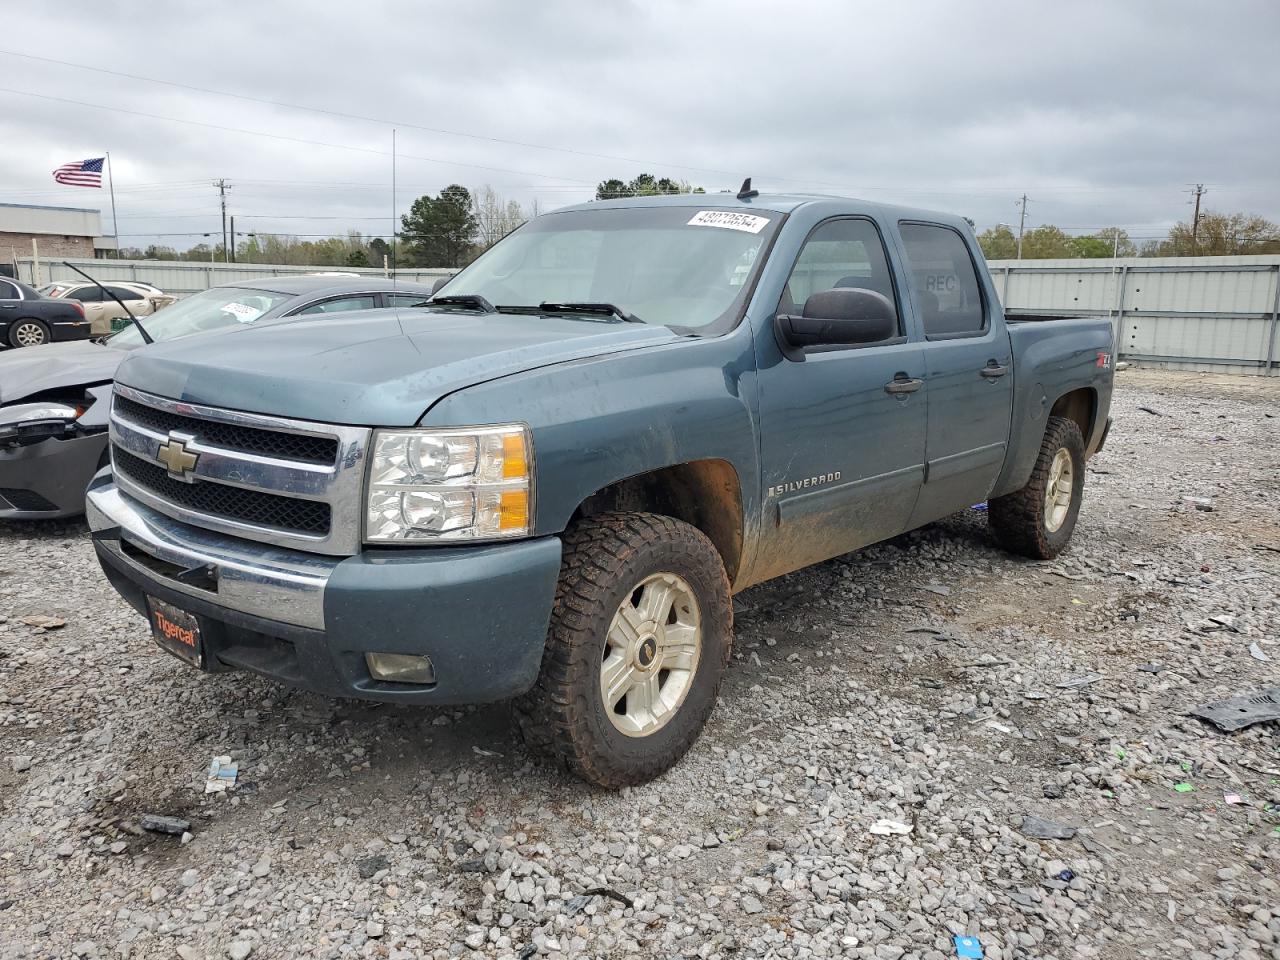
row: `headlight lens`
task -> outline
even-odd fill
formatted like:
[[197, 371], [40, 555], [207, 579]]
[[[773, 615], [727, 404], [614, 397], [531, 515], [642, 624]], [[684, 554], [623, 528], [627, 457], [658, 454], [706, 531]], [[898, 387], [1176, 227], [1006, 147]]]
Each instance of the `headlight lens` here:
[[522, 425], [495, 426], [441, 430], [377, 430], [373, 438], [366, 520], [366, 542], [487, 540], [523, 536], [530, 532], [532, 469], [531, 444], [528, 429]]

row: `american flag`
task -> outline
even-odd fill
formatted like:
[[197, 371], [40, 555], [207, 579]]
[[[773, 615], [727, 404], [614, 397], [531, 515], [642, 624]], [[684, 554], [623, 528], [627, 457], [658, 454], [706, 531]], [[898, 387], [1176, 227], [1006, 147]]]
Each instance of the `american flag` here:
[[52, 174], [56, 182], [69, 185], [100, 188], [102, 184], [102, 174], [105, 158], [100, 157], [65, 164], [56, 169]]

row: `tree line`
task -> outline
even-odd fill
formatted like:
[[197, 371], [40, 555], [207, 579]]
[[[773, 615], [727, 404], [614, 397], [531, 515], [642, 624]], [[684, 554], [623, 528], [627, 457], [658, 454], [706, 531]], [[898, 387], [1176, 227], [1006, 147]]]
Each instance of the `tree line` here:
[[[236, 262], [335, 267], [462, 267], [538, 213], [536, 202], [527, 208], [515, 200], [503, 199], [488, 185], [473, 191], [453, 183], [434, 195], [419, 196], [402, 216], [396, 249], [387, 238], [351, 231], [341, 236], [307, 239], [285, 234], [248, 233], [234, 245]], [[1121, 227], [1109, 227], [1087, 235], [1070, 235], [1055, 225], [1042, 225], [1023, 232], [1021, 247], [1022, 259], [1135, 257], [1140, 256], [1210, 256], [1280, 253], [1280, 226], [1257, 214], [1227, 213], [1203, 212], [1194, 231], [1190, 223], [1177, 223], [1165, 238], [1148, 240], [1139, 245]], [[595, 200], [706, 192], [685, 182], [643, 173], [631, 179], [610, 178], [597, 183]], [[226, 258], [222, 245], [202, 243], [180, 252], [169, 246], [121, 248], [121, 258], [221, 262]], [[987, 259], [1017, 259], [1019, 240], [1010, 226], [1001, 224], [978, 233], [978, 241]]]
[[[1280, 226], [1258, 215], [1241, 213], [1225, 214], [1206, 211], [1202, 213], [1194, 232], [1190, 222], [1176, 224], [1164, 239], [1150, 239], [1139, 245], [1120, 227], [1109, 227], [1088, 235], [1071, 236], [1057, 226], [1045, 225], [1025, 231], [1023, 235], [1021, 257], [1026, 259], [1108, 258], [1113, 257], [1218, 256], [1280, 253]], [[994, 260], [1015, 259], [1019, 256], [1017, 236], [1008, 225], [997, 225], [978, 234], [978, 241], [986, 258]]]

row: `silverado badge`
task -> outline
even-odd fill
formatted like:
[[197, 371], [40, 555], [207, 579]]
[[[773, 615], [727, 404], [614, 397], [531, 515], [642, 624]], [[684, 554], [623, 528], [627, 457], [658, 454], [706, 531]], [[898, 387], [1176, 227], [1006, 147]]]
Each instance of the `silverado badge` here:
[[160, 444], [156, 456], [159, 461], [164, 464], [170, 477], [189, 483], [194, 481], [190, 475], [198, 462], [199, 454], [188, 452], [185, 445], [184, 440], [170, 434], [168, 440]]

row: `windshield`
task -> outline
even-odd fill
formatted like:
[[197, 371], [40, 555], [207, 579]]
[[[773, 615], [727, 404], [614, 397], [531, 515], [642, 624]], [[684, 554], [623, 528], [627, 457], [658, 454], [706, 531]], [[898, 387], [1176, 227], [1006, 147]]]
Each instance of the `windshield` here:
[[647, 323], [697, 330], [708, 327], [739, 308], [757, 259], [781, 218], [776, 214], [684, 206], [591, 209], [547, 215], [528, 223], [474, 261], [439, 292], [439, 296], [478, 295], [496, 306], [535, 306], [543, 302], [613, 304]]
[[[246, 288], [216, 287], [190, 296], [142, 319], [148, 333], [157, 342], [221, 328], [251, 323], [289, 299], [292, 295]], [[136, 327], [131, 324], [106, 340], [113, 348], [127, 349], [143, 346], [144, 342]]]

